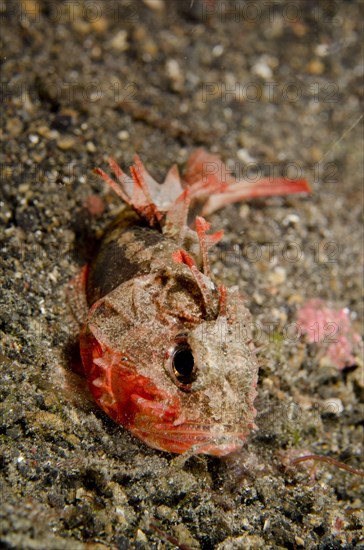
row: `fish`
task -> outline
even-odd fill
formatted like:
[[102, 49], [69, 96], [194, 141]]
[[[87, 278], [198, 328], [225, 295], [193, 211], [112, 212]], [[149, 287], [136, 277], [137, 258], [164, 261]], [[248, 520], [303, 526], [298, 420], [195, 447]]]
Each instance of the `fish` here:
[[70, 284], [70, 304], [80, 324], [80, 353], [85, 377], [94, 400], [107, 415], [149, 446], [159, 450], [178, 454], [185, 453], [224, 456], [240, 449], [255, 428], [258, 363], [251, 329], [252, 319], [244, 297], [234, 288], [229, 288], [215, 280], [210, 264], [209, 249], [223, 238], [223, 231], [210, 232], [210, 224], [205, 217], [229, 204], [256, 197], [310, 192], [306, 180], [264, 179], [254, 182], [234, 179], [219, 156], [197, 148], [189, 157], [182, 177], [176, 165], [171, 166], [163, 183], [156, 182], [136, 154], [128, 176], [112, 157], [108, 161], [116, 180], [99, 167], [94, 170], [124, 202], [126, 208], [111, 224], [104, 234], [95, 257]]

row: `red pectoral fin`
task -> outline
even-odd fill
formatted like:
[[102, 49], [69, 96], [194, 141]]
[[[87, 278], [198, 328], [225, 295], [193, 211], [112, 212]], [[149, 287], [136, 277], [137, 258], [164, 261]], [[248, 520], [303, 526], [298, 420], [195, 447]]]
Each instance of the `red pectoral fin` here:
[[229, 184], [228, 189], [222, 193], [211, 195], [206, 202], [202, 211], [202, 215], [208, 215], [221, 208], [229, 204], [245, 200], [261, 197], [284, 195], [300, 193], [310, 193], [311, 189], [307, 181], [303, 179], [297, 180], [293, 180], [282, 178], [271, 179], [269, 178], [264, 178], [253, 183], [246, 180], [240, 180], [234, 183]]
[[136, 413], [135, 422], [138, 423], [153, 423], [163, 421], [173, 422], [176, 417], [176, 413], [177, 409], [176, 404], [166, 400], [163, 402], [155, 400], [147, 399], [137, 394], [131, 395], [131, 399], [135, 408], [135, 415]]
[[202, 216], [208, 215], [221, 208], [232, 203], [259, 197], [310, 192], [310, 187], [304, 179], [294, 180], [283, 178], [272, 179], [264, 178], [255, 182], [247, 180], [237, 180], [218, 155], [211, 154], [202, 149], [198, 149], [190, 155], [183, 178], [184, 186], [189, 189], [192, 203], [199, 203]]

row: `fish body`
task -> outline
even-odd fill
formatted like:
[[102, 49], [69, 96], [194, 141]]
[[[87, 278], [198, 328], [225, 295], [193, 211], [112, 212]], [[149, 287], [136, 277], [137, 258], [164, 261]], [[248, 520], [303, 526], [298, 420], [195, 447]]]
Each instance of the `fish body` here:
[[119, 185], [101, 170], [96, 170], [130, 207], [107, 230], [94, 260], [84, 269], [72, 286], [79, 303], [82, 294], [84, 312], [80, 338], [80, 347], [83, 366], [90, 390], [98, 405], [114, 420], [150, 446], [164, 451], [202, 453], [221, 456], [241, 448], [254, 425], [258, 368], [251, 331], [251, 317], [244, 300], [237, 291], [220, 286], [212, 276], [208, 258], [208, 248], [222, 238], [222, 232], [208, 234], [209, 224], [201, 217], [196, 218], [194, 231], [186, 224], [190, 205], [214, 210], [236, 199], [236, 188], [231, 199], [231, 189], [216, 176], [203, 181], [201, 167], [207, 162], [222, 162], [216, 157], [199, 150], [192, 156], [184, 180], [173, 167], [163, 185], [156, 184], [137, 157], [131, 181], [112, 160], [110, 164], [119, 181]]

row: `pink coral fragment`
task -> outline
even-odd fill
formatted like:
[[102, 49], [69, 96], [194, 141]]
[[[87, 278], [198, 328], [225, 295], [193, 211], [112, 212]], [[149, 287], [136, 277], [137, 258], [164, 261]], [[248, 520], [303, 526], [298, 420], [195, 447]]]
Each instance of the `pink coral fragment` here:
[[321, 356], [325, 357], [330, 363], [341, 370], [357, 362], [355, 356], [363, 347], [363, 343], [360, 335], [354, 329], [351, 322], [348, 308], [335, 309], [326, 304], [322, 299], [314, 299], [309, 301], [301, 308], [297, 311], [297, 319], [301, 332], [305, 334], [307, 342], [318, 344], [321, 352]]

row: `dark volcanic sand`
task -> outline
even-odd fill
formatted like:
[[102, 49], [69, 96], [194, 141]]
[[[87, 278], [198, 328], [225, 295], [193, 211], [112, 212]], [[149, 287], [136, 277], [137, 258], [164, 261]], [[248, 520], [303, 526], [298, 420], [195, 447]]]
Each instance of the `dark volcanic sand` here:
[[[315, 347], [287, 337], [286, 326], [294, 321], [297, 307], [312, 297], [321, 297], [339, 307], [349, 307], [356, 331], [362, 322], [362, 232], [363, 124], [360, 120], [363, 67], [361, 1], [308, 2], [218, 2], [209, 6], [187, 0], [62, 2], [9, 0], [1, 3], [3, 55], [2, 65], [1, 240], [2, 245], [1, 342], [2, 387], [1, 484], [1, 541], [5, 549], [173, 548], [153, 525], [190, 548], [363, 548], [363, 479], [326, 464], [308, 462], [292, 468], [283, 467], [296, 454], [321, 453], [359, 468], [363, 451], [362, 411], [363, 384], [362, 365], [342, 373], [320, 362]], [[173, 162], [184, 163], [190, 150], [199, 145], [220, 153], [234, 167], [257, 169], [264, 174], [288, 169], [310, 180], [314, 192], [308, 197], [271, 198], [228, 207], [212, 217], [213, 228], [225, 228], [224, 240], [211, 255], [217, 278], [244, 291], [257, 323], [275, 323], [274, 336], [261, 352], [257, 430], [240, 456], [222, 460], [204, 456], [182, 459], [150, 449], [112, 422], [82, 394], [66, 375], [77, 333], [66, 304], [66, 285], [92, 253], [93, 243], [121, 206], [119, 201], [92, 172], [94, 166], [104, 167], [110, 153], [125, 167], [137, 151], [156, 178], [161, 178]], [[97, 194], [107, 206], [103, 214], [92, 216], [84, 201]], [[293, 243], [302, 253], [296, 262], [287, 260], [285, 245]]]

